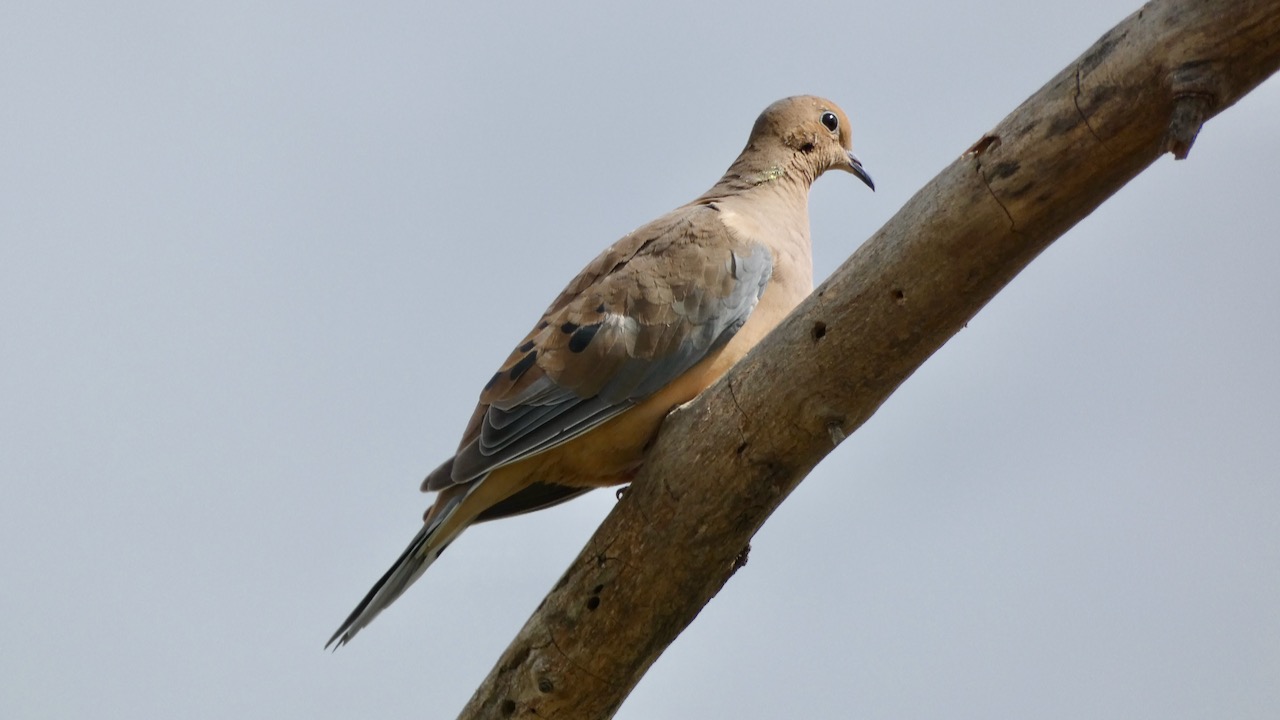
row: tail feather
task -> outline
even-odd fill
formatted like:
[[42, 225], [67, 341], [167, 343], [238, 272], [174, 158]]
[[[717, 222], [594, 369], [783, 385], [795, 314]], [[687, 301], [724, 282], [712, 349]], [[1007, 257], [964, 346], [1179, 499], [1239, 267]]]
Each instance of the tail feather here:
[[426, 523], [395, 562], [379, 579], [325, 645], [326, 650], [333, 645], [335, 650], [348, 642], [383, 610], [390, 605], [427, 570], [450, 542], [465, 528], [466, 523], [448, 523], [465, 496], [459, 495], [453, 499], [445, 509]]

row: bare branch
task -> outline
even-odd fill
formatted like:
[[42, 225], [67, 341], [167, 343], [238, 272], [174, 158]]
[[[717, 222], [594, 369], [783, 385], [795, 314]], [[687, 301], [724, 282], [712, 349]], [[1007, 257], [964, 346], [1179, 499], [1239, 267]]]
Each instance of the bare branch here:
[[1185, 158], [1203, 122], [1230, 106], [1280, 67], [1280, 3], [1273, 0], [1164, 0], [1151, 3], [1115, 27], [929, 183], [727, 377], [668, 419], [641, 475], [520, 632], [460, 717], [610, 718], [645, 671], [740, 566], [752, 535], [806, 474], [842, 439], [864, 423], [898, 386], [1048, 245], [1166, 151]]

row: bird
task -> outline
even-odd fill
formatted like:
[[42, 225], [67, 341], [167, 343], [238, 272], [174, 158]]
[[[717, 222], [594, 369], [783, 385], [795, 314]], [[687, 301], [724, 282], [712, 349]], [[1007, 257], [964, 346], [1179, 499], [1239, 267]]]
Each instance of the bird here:
[[459, 534], [472, 524], [546, 508], [596, 488], [627, 483], [634, 477], [666, 414], [695, 397], [722, 375], [813, 290], [808, 204], [809, 186], [827, 170], [846, 170], [874, 190], [874, 182], [853, 151], [849, 118], [833, 101], [803, 94], [769, 104], [754, 123], [745, 147], [717, 183], [702, 195], [622, 237], [589, 263], [560, 293], [484, 386], [455, 454], [426, 476], [420, 489], [437, 493], [415, 537], [324, 646], [342, 647], [417, 580]]

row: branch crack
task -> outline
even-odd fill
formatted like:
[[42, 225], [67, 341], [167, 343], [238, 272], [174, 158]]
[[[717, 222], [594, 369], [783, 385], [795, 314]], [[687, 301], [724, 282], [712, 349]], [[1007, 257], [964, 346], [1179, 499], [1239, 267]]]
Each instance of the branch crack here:
[[555, 649], [570, 666], [600, 683], [611, 686], [615, 683], [592, 672], [586, 667], [576, 661], [570, 654], [565, 652], [559, 645], [550, 628], [548, 628], [548, 637], [550, 641], [549, 645]]
[[1076, 83], [1076, 88], [1072, 98], [1075, 107], [1080, 118], [1097, 142], [1102, 145], [1106, 145], [1105, 141], [1101, 138], [1091, 124], [1088, 118], [1080, 106], [1079, 99], [1082, 94], [1082, 86], [1081, 82], [1082, 72], [1080, 66], [1077, 66], [1075, 75]]
[[1008, 209], [995, 192], [990, 183], [982, 166], [982, 162], [980, 156], [975, 155], [975, 162], [977, 173], [987, 191], [1009, 220], [1011, 232], [1018, 233], [1020, 232], [1012, 215]]
[[[741, 417], [745, 420], [749, 416], [740, 403], [737, 397], [733, 382], [733, 378], [729, 378], [726, 383], [727, 388], [734, 406]], [[746, 442], [746, 435], [740, 422], [738, 428], [742, 442]]]

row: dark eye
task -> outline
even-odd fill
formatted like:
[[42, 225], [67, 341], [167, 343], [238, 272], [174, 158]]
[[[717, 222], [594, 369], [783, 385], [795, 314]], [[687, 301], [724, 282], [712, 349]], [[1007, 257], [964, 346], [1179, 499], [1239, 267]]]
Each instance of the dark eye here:
[[831, 132], [836, 132], [839, 126], [839, 122], [837, 116], [831, 112], [824, 112], [820, 119], [821, 123]]

